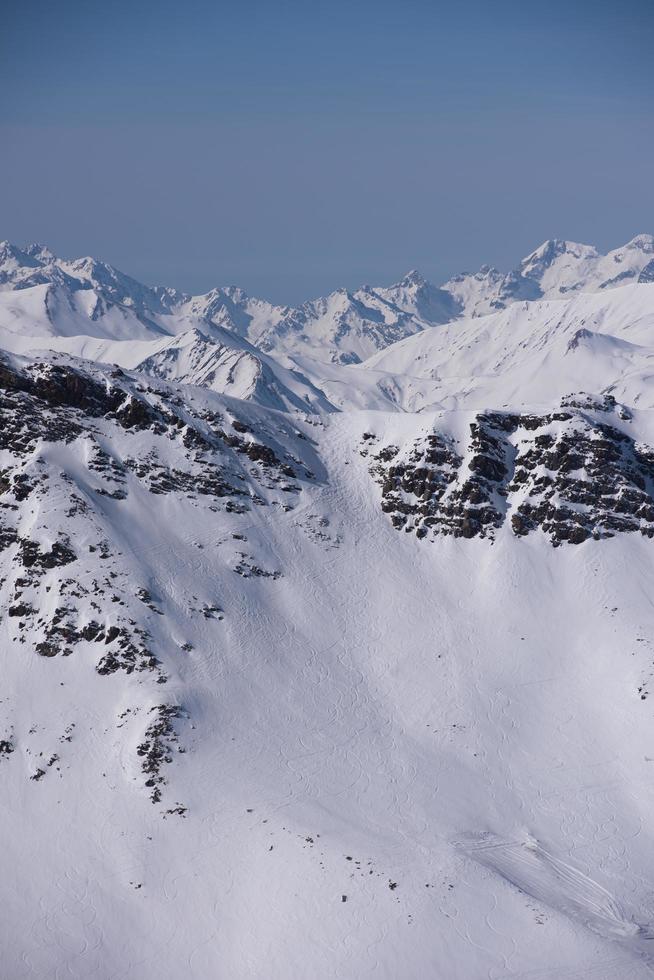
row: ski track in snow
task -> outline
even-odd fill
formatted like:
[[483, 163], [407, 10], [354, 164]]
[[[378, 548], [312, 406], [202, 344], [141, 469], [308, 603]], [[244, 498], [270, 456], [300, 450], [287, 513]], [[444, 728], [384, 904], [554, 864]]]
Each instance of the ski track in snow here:
[[554, 856], [533, 839], [513, 841], [502, 840], [491, 834], [468, 834], [453, 843], [467, 855], [495, 872], [512, 885], [549, 907], [577, 921], [602, 937], [622, 943], [642, 957], [654, 973], [654, 931], [651, 926], [636, 923], [606, 889], [578, 869]]

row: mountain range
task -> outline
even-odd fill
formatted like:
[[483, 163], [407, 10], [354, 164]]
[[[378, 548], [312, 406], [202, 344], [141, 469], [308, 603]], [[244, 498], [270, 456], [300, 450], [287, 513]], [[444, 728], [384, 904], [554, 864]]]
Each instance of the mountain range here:
[[390, 288], [364, 286], [354, 291], [342, 289], [293, 309], [250, 297], [238, 287], [216, 288], [201, 296], [191, 296], [167, 287], [146, 287], [103, 262], [90, 258], [62, 261], [43, 245], [31, 245], [21, 249], [6, 242], [0, 244], [0, 291], [16, 296], [1, 296], [0, 329], [10, 332], [19, 319], [21, 335], [29, 328], [37, 336], [87, 335], [107, 340], [148, 339], [181, 334], [195, 327], [210, 335], [211, 327], [221, 327], [267, 352], [278, 355], [300, 353], [322, 360], [344, 364], [358, 363], [387, 346], [430, 327], [461, 318], [475, 317], [498, 311], [520, 300], [559, 299], [581, 292], [601, 292], [619, 285], [654, 280], [654, 238], [641, 234], [622, 247], [603, 255], [591, 246], [550, 239], [528, 256], [508, 275], [486, 265], [476, 274], [460, 274], [437, 288], [414, 270]]
[[5, 857], [0, 885], [2, 972], [8, 979], [386, 978], [451, 980], [651, 977], [654, 966], [654, 751], [650, 693], [654, 691], [654, 625], [650, 583], [654, 529], [654, 238], [641, 235], [607, 255], [570, 241], [547, 241], [507, 275], [486, 267], [436, 287], [413, 271], [394, 286], [341, 290], [294, 308], [276, 306], [226, 286], [194, 298], [171, 288], [145, 286], [96, 259], [62, 260], [44, 246], [0, 246], [0, 770]]

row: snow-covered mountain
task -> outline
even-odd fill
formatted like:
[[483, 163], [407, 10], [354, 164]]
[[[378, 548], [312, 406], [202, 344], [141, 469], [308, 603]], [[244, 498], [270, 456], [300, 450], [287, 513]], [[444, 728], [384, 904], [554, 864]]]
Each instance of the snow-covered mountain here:
[[330, 411], [334, 409], [322, 391], [297, 371], [285, 367], [244, 340], [214, 326], [208, 335], [196, 327], [161, 343], [147, 345], [151, 351], [143, 360], [134, 359], [124, 345], [112, 345], [111, 352], [119, 364], [122, 356], [126, 357], [126, 365], [152, 376], [200, 386], [268, 407], [283, 410], [293, 409], [303, 411]]
[[43, 245], [31, 245], [22, 250], [7, 242], [0, 244], [0, 333], [13, 332], [35, 336], [88, 336], [106, 339], [156, 339], [196, 329], [206, 332], [212, 326], [222, 327], [274, 356], [309, 356], [317, 361], [348, 365], [358, 363], [402, 339], [454, 319], [488, 314], [522, 300], [559, 299], [571, 293], [600, 291], [638, 281], [648, 284], [654, 277], [654, 240], [651, 235], [639, 235], [626, 245], [603, 256], [591, 246], [556, 240], [545, 242], [507, 275], [485, 266], [477, 274], [456, 276], [438, 289], [413, 270], [394, 286], [339, 290], [296, 308], [279, 306], [251, 297], [237, 287], [218, 287], [204, 295], [192, 297], [170, 288], [146, 286], [93, 257], [62, 261]]
[[[352, 978], [464, 980], [561, 977], [644, 980], [654, 971], [652, 719], [654, 628], [649, 580], [654, 546], [654, 292], [645, 240], [616, 262], [572, 247], [539, 250], [523, 262], [514, 288], [535, 290], [482, 317], [476, 299], [437, 289], [413, 273], [395, 287], [341, 292], [297, 310], [272, 307], [230, 287], [196, 298], [144, 287], [94, 260], [65, 263], [41, 247], [3, 250], [0, 302], [0, 776], [3, 782], [2, 975], [9, 979]], [[630, 274], [604, 288], [612, 263]]]
[[36, 285], [63, 286], [72, 293], [87, 292], [94, 293], [100, 305], [97, 311], [89, 300], [87, 304], [91, 318], [96, 319], [110, 306], [114, 304], [129, 308], [137, 315], [147, 320], [150, 316], [169, 312], [185, 299], [184, 295], [173, 289], [162, 287], [147, 287], [109, 265], [91, 257], [86, 257], [70, 260], [58, 258], [48, 247], [40, 244], [31, 244], [23, 250], [5, 241], [0, 243], [0, 289], [28, 289]]
[[459, 311], [459, 306], [448, 293], [434, 287], [413, 270], [395, 286], [380, 289], [366, 286], [352, 292], [340, 289], [326, 297], [304, 304], [298, 311], [292, 311], [262, 333], [251, 336], [252, 341], [272, 352], [299, 353], [343, 364], [359, 363], [376, 351], [427, 328], [451, 320]]
[[[654, 374], [654, 291], [651, 284], [636, 284], [602, 293], [575, 293], [564, 299], [516, 303], [494, 314], [455, 321], [437, 329], [427, 330], [377, 354], [349, 372], [351, 376], [361, 373], [363, 387], [376, 386], [392, 394], [392, 398], [403, 410], [414, 411], [430, 406], [453, 407], [516, 406], [546, 404], [586, 385], [591, 391], [608, 393], [635, 406], [654, 408], [654, 391], [650, 382]], [[328, 396], [332, 386], [327, 381], [323, 386]]]
[[602, 255], [595, 247], [557, 239], [548, 240], [520, 262], [516, 269], [507, 274], [485, 265], [477, 274], [460, 274], [447, 282], [443, 286], [460, 304], [465, 316], [482, 316], [522, 300], [561, 298], [572, 292], [591, 292], [600, 291], [635, 282], [649, 282], [654, 272], [654, 237], [642, 233], [622, 247]]
[[434, 287], [413, 271], [393, 287], [374, 289], [367, 286], [353, 292], [338, 290], [329, 296], [306, 303], [298, 309], [277, 306], [249, 296], [237, 287], [215, 288], [205, 295], [191, 297], [171, 289], [145, 287], [104, 263], [89, 258], [67, 261], [58, 259], [44, 246], [32, 245], [23, 250], [4, 242], [0, 247], [0, 330], [13, 331], [19, 322], [21, 335], [29, 331], [34, 336], [86, 335], [108, 339], [144, 339], [184, 332], [191, 326], [205, 330], [215, 325], [251, 342], [265, 352], [284, 354], [302, 350], [320, 359], [355, 364], [380, 349], [422, 329], [451, 319], [460, 308], [448, 293]]

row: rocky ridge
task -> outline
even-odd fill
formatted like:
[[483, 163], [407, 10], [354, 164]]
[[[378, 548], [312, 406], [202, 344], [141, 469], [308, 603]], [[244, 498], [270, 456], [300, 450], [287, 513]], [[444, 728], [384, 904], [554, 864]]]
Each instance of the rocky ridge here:
[[[543, 415], [505, 412], [479, 412], [469, 424], [469, 439], [463, 447], [452, 435], [436, 432], [415, 440], [409, 449], [392, 445], [363, 451], [372, 455], [371, 472], [381, 487], [381, 506], [396, 528], [415, 533], [420, 538], [438, 535], [492, 538], [508, 519], [513, 534], [520, 537], [542, 529], [555, 547], [563, 543], [578, 544], [590, 538], [598, 540], [623, 532], [636, 532], [654, 538], [654, 449], [639, 443], [627, 430], [631, 414], [608, 395], [600, 399], [584, 395], [564, 399], [560, 409]], [[375, 446], [375, 436], [369, 432], [362, 438], [367, 447]]]
[[[259, 432], [238, 415], [237, 406], [181, 399], [179, 390], [140, 376], [60, 357], [48, 362], [4, 357], [0, 362], [0, 619], [10, 642], [48, 660], [71, 657], [103, 679], [119, 673], [149, 678], [149, 684], [166, 685], [178, 661], [182, 644], [174, 642], [167, 627], [167, 610], [146, 578], [135, 577], [128, 540], [116, 534], [124, 507], [151, 508], [157, 499], [170, 498], [178, 510], [216, 515], [224, 534], [231, 521], [258, 508], [273, 507], [290, 512], [301, 489], [316, 480], [308, 465], [293, 450], [311, 445], [284, 415], [268, 421]], [[138, 750], [153, 803], [160, 803], [165, 782], [161, 765], [170, 762], [177, 739], [176, 726], [185, 713], [177, 702], [161, 702], [157, 695], [157, 721], [149, 724]], [[235, 528], [231, 574], [280, 576], [263, 570], [257, 556], [242, 550], [246, 538]], [[223, 616], [210, 582], [204, 595], [189, 596], [188, 618], [214, 619], [218, 630]], [[148, 685], [138, 697], [146, 716], [150, 689]]]

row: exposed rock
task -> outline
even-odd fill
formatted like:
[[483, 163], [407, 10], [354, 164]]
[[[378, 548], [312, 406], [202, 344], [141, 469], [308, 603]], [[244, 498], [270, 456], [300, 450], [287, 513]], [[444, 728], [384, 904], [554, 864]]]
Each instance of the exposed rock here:
[[[166, 781], [162, 771], [164, 765], [172, 763], [172, 753], [179, 740], [174, 728], [173, 721], [182, 716], [182, 710], [178, 705], [160, 704], [150, 708], [150, 713], [154, 713], [154, 718], [147, 727], [143, 741], [137, 746], [137, 754], [141, 759], [141, 770], [146, 777], [145, 786], [152, 791], [150, 797], [153, 803], [161, 802], [162, 788]], [[178, 812], [181, 816], [187, 808], [183, 807], [181, 809], [169, 810], [168, 813]]]
[[510, 514], [510, 526], [515, 536], [524, 536], [537, 529], [543, 530], [555, 546], [562, 543], [579, 544], [591, 537], [598, 539], [627, 531], [654, 537], [654, 449], [637, 445], [629, 434], [602, 417], [612, 414], [627, 422], [631, 415], [610, 396], [581, 395], [564, 398], [564, 410], [543, 415], [504, 413], [482, 413], [470, 424], [470, 440], [465, 454], [459, 454], [451, 437], [433, 432], [403, 455], [395, 445], [381, 449], [371, 470], [382, 486], [382, 510], [389, 514], [393, 525], [426, 538], [429, 532], [465, 537], [492, 537]]

